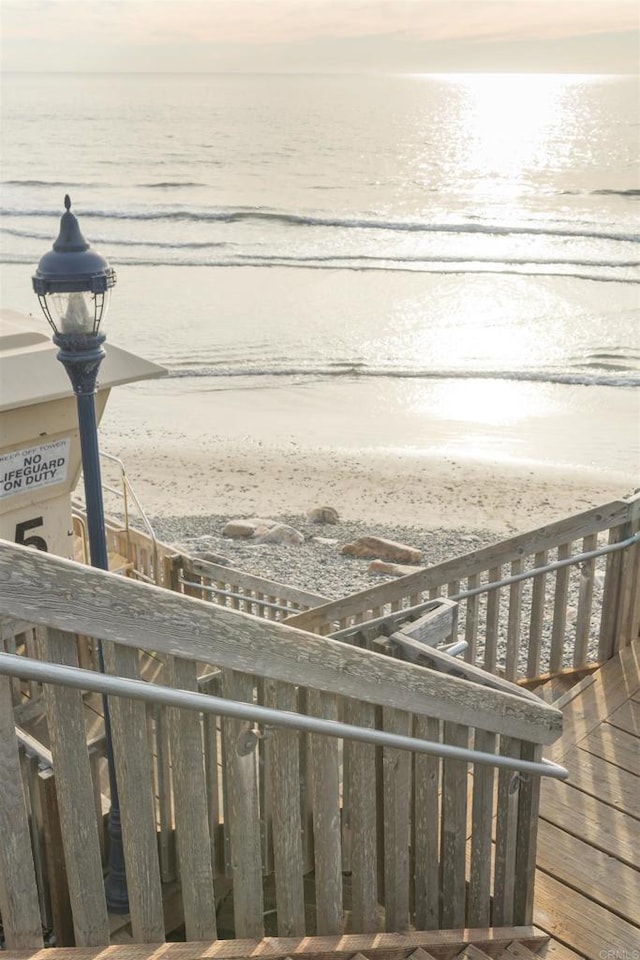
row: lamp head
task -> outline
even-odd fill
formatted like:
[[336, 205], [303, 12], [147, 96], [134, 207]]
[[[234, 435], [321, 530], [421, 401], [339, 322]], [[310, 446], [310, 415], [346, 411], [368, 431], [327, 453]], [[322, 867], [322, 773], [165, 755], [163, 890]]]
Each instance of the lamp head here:
[[115, 285], [116, 275], [106, 259], [91, 247], [82, 234], [76, 216], [70, 211], [71, 201], [67, 194], [64, 199], [66, 211], [61, 217], [59, 234], [51, 250], [42, 257], [32, 280], [34, 289], [46, 318], [57, 335], [97, 336], [103, 319], [106, 315], [111, 288]]

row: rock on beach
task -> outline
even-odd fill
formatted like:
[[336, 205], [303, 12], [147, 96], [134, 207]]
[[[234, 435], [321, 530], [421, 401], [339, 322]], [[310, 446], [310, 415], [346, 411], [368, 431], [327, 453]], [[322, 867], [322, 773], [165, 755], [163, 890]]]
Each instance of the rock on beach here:
[[375, 536], [364, 536], [351, 543], [346, 544], [342, 549], [342, 554], [362, 558], [368, 558], [377, 559], [394, 563], [419, 565], [423, 556], [421, 550], [398, 542]]

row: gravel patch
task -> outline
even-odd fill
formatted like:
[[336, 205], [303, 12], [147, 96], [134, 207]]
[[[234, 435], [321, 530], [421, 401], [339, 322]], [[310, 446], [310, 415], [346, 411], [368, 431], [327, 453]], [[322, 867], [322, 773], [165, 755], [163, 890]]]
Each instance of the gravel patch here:
[[395, 541], [422, 550], [422, 566], [429, 566], [473, 551], [497, 541], [495, 533], [479, 530], [458, 533], [443, 529], [425, 531], [409, 527], [370, 523], [341, 521], [337, 524], [312, 524], [304, 516], [285, 515], [268, 518], [292, 526], [304, 536], [304, 543], [296, 546], [251, 543], [245, 540], [232, 540], [222, 535], [222, 530], [230, 518], [226, 516], [161, 517], [151, 520], [158, 539], [176, 547], [179, 551], [191, 554], [214, 553], [228, 559], [229, 564], [248, 573], [336, 599], [367, 589], [395, 577], [368, 572], [370, 560], [341, 555], [343, 545], [363, 536], [376, 536]]

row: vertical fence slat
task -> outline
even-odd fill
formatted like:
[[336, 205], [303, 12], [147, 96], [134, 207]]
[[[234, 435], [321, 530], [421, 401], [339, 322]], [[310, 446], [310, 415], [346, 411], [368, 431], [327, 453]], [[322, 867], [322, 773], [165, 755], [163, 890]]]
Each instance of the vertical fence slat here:
[[[513, 925], [514, 894], [516, 870], [518, 806], [520, 778], [518, 773], [504, 768], [498, 773], [498, 793], [496, 823], [496, 836], [494, 878], [494, 901], [493, 924], [497, 926]], [[504, 756], [520, 757], [521, 741], [501, 735], [500, 742], [500, 754]]]
[[[618, 651], [638, 638], [640, 632], [638, 620], [638, 609], [637, 604], [640, 591], [640, 543], [623, 551], [621, 562], [619, 600], [614, 650]], [[630, 505], [628, 522], [624, 529], [624, 538], [627, 539], [640, 530], [640, 500], [636, 500], [634, 504]]]
[[[567, 566], [556, 571], [556, 579], [551, 640], [549, 672], [554, 673], [562, 669], [565, 640], [567, 613], [568, 591], [570, 568]], [[571, 543], [565, 543], [558, 546], [557, 558], [559, 561], [569, 558], [571, 551]]]
[[[509, 585], [509, 607], [507, 629], [507, 645], [505, 667], [505, 678], [512, 681], [516, 680], [518, 675], [521, 631], [521, 610], [523, 585], [521, 581]], [[522, 558], [512, 561], [510, 575], [517, 576], [522, 572], [524, 564]]]
[[[358, 933], [371, 933], [377, 931], [377, 907], [376, 778], [376, 748], [370, 744], [352, 741], [345, 744], [345, 751], [349, 753], [348, 767], [349, 783], [349, 809], [351, 832], [352, 909], [352, 931]], [[347, 722], [362, 727], [375, 727], [375, 707], [359, 701], [347, 700], [345, 709]]]
[[[220, 751], [218, 741], [218, 733], [219, 717], [214, 714], [206, 713], [203, 717], [204, 752], [207, 804], [210, 839], [211, 861], [214, 874], [224, 874], [225, 870], [224, 859], [224, 844], [220, 836], [221, 804], [221, 794], [219, 776]], [[220, 697], [221, 675], [218, 671], [208, 675], [206, 680], [200, 680], [201, 692]]]
[[[311, 735], [311, 783], [313, 799], [317, 936], [340, 934], [343, 928], [343, 889], [341, 865], [340, 766], [340, 744], [337, 739], [318, 735]], [[309, 690], [308, 697], [309, 713], [315, 716], [334, 721], [339, 720], [337, 696], [319, 691]]]
[[[300, 761], [299, 765], [300, 777], [299, 785], [302, 833], [303, 866], [305, 872], [312, 871], [314, 862], [314, 843], [311, 774], [311, 747], [309, 734], [302, 734], [299, 741], [299, 747]], [[298, 693], [298, 707], [300, 714], [308, 713], [307, 700], [307, 688], [301, 687]]]
[[[224, 752], [226, 772], [225, 822], [229, 821], [229, 830], [234, 889], [235, 939], [264, 937], [262, 870], [258, 791], [255, 750], [255, 740], [246, 721], [223, 718]], [[225, 671], [223, 685], [225, 698], [253, 703], [253, 678], [233, 671]]]
[[[147, 736], [140, 737], [142, 731], [146, 732], [146, 711], [143, 703], [129, 698], [111, 697], [109, 703], [114, 757], [119, 800], [126, 874], [133, 936], [136, 942], [159, 942], [164, 939], [165, 933], [152, 785], [151, 759], [149, 753]], [[110, 643], [103, 643], [103, 654], [107, 670], [114, 675], [131, 679], [139, 679], [138, 652], [132, 648]]]
[[[433, 930], [439, 927], [440, 878], [439, 863], [440, 841], [440, 777], [441, 761], [437, 756], [417, 753], [414, 757], [414, 836], [415, 858], [415, 927], [420, 930]], [[441, 725], [439, 719], [424, 717], [415, 717], [415, 737], [438, 743], [441, 737]]]
[[[468, 644], [468, 648], [465, 652], [465, 661], [475, 664], [477, 653], [478, 626], [479, 608], [479, 596], [475, 595], [467, 599], [466, 604], [465, 629], [465, 640]], [[467, 579], [467, 588], [470, 592], [479, 586], [479, 574], [473, 573]]]
[[[584, 562], [581, 566], [578, 593], [578, 603], [576, 617], [576, 632], [573, 656], [573, 666], [577, 668], [588, 662], [588, 649], [593, 601], [595, 566], [595, 558]], [[591, 552], [597, 548], [597, 534], [595, 533], [584, 538], [582, 544], [582, 552]]]
[[[82, 695], [79, 690], [46, 684], [44, 688], [58, 798], [76, 946], [96, 946], [108, 944], [110, 937], [90, 766], [86, 740]], [[75, 636], [50, 628], [42, 636], [43, 660], [77, 667], [77, 649]]]
[[[494, 588], [487, 594], [486, 621], [486, 631], [484, 655], [484, 668], [492, 673], [496, 672], [500, 606], [500, 588]], [[500, 581], [502, 577], [502, 565], [490, 569], [488, 573], [488, 581], [492, 583]]]
[[[530, 774], [520, 776], [520, 786], [518, 804], [518, 820], [516, 844], [515, 887], [514, 895], [513, 922], [516, 925], [527, 925], [533, 923], [534, 888], [536, 865], [536, 849], [539, 817], [540, 777]], [[542, 759], [542, 748], [538, 745], [523, 742], [521, 746], [521, 759], [538, 762]]]
[[[613, 655], [615, 648], [615, 637], [619, 592], [619, 584], [621, 560], [621, 552], [613, 552], [606, 557], [605, 572], [599, 640], [598, 660], [602, 662], [610, 659]], [[610, 529], [608, 541], [609, 546], [623, 540], [623, 526]]]
[[[490, 927], [491, 889], [491, 857], [495, 768], [481, 764], [475, 764], [473, 776], [472, 822], [471, 831], [471, 859], [467, 924], [471, 927]], [[474, 746], [476, 750], [495, 754], [497, 738], [495, 734], [481, 730], [475, 731]]]
[[[468, 770], [466, 762], [447, 758], [443, 761], [441, 863], [441, 889], [442, 893], [441, 922], [443, 930], [465, 927], [466, 885], [466, 850], [467, 782]], [[444, 722], [443, 742], [453, 746], [468, 748], [469, 731], [467, 726], [451, 722]]]
[[[270, 784], [278, 937], [304, 936], [305, 931], [301, 810], [300, 801], [300, 770], [299, 733], [294, 730], [280, 728], [272, 730], [267, 745], [271, 756], [270, 769]], [[281, 711], [296, 712], [297, 708], [296, 686], [272, 680], [265, 680], [266, 705]]]
[[49, 884], [52, 920], [57, 946], [74, 946], [73, 921], [70, 905], [67, 875], [59, 817], [59, 812], [55, 779], [52, 769], [40, 771], [38, 779], [43, 815], [43, 829], [48, 871], [50, 880]]
[[[217, 935], [215, 902], [211, 856], [211, 838], [209, 833], [203, 746], [200, 715], [190, 710], [171, 708], [169, 712], [169, 723], [175, 806], [176, 838], [187, 940], [215, 939]], [[169, 673], [171, 685], [176, 688], [193, 692], [197, 691], [196, 663], [174, 657], [169, 660]]]
[[0, 912], [2, 916], [6, 946], [10, 949], [42, 948], [43, 942], [39, 904], [35, 873], [32, 857], [25, 798], [12, 707], [11, 684], [8, 678], [0, 675], [0, 795]]
[[36, 877], [36, 883], [39, 893], [40, 911], [43, 927], [51, 928], [52, 922], [50, 904], [49, 876], [46, 865], [43, 825], [43, 813], [38, 783], [39, 761], [34, 755], [27, 754], [22, 757], [23, 778], [26, 788], [30, 813], [29, 818], [32, 848]]
[[157, 790], [159, 819], [159, 848], [161, 877], [163, 882], [169, 882], [175, 879], [176, 873], [175, 850], [173, 839], [174, 818], [173, 813], [173, 795], [170, 766], [170, 748], [168, 724], [168, 717], [166, 708], [156, 704], [154, 708], [154, 722], [156, 755], [155, 772], [155, 785]]
[[[545, 617], [545, 602], [547, 574], [539, 574], [533, 579], [531, 609], [529, 631], [529, 641], [527, 663], [527, 677], [537, 677], [541, 671], [541, 653], [543, 626]], [[534, 568], [546, 566], [548, 559], [548, 551], [538, 551], [534, 557]]]
[[[409, 928], [409, 901], [410, 891], [409, 858], [411, 819], [411, 756], [410, 751], [384, 747], [382, 753], [383, 781], [384, 851], [385, 929], [389, 932], [405, 933]], [[383, 708], [383, 729], [387, 732], [409, 736], [411, 732], [411, 714], [391, 708]]]

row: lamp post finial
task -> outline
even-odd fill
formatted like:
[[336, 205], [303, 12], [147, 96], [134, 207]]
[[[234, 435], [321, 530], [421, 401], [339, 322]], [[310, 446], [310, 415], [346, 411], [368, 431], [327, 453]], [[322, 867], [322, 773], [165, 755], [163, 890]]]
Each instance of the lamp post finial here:
[[70, 210], [71, 202], [70, 197], [67, 193], [64, 198], [64, 205], [66, 210], [68, 211]]

